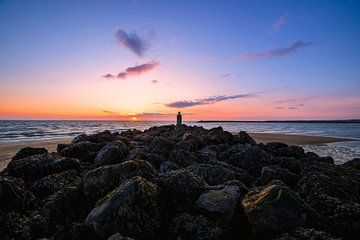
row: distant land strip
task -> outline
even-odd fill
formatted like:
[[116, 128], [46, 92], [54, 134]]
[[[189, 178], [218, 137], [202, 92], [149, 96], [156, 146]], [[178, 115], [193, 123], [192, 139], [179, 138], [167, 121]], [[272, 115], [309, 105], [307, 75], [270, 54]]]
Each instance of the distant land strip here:
[[201, 120], [196, 123], [227, 123], [225, 122], [234, 123], [279, 123], [360, 123], [360, 119], [351, 119], [347, 120], [276, 120], [256, 121], [252, 121], [228, 120]]

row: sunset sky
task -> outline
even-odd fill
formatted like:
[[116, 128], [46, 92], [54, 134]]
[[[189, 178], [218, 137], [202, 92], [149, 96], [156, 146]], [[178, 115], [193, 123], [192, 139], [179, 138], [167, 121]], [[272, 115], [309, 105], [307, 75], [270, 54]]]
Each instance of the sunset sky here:
[[184, 112], [184, 120], [212, 120], [346, 119], [360, 118], [360, 0], [330, 1], [143, 1], [139, 0], [119, 1], [36, 1], [0, 0], [0, 119], [107, 119], [160, 120], [173, 119], [178, 111]]

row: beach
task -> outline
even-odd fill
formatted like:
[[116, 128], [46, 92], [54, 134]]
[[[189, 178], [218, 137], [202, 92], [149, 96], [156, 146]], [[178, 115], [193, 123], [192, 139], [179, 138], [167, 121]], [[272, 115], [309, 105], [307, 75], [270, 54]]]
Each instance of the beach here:
[[[330, 143], [334, 143], [339, 142], [348, 141], [350, 140], [346, 138], [330, 137], [317, 136], [297, 135], [290, 134], [270, 133], [249, 133], [250, 136], [258, 143], [281, 142], [285, 143], [289, 145], [300, 145], [304, 146], [315, 145]], [[41, 147], [45, 148], [50, 152], [56, 152], [57, 144], [67, 143], [71, 142], [72, 138], [68, 137], [69, 138], [50, 139], [42, 140], [38, 140], [30, 141], [32, 140], [14, 142], [4, 143], [0, 143], [0, 171], [5, 168], [10, 161], [13, 156], [22, 148], [27, 147]], [[313, 150], [315, 148], [309, 148]]]

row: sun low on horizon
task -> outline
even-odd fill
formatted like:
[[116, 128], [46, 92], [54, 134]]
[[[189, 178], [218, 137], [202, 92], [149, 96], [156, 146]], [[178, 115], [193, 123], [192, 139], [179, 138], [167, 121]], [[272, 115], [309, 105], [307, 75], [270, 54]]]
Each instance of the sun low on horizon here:
[[179, 110], [183, 115], [184, 120], [270, 120], [331, 119], [360, 119], [360, 13], [360, 1], [152, 1], [20, 1], [1, 0], [0, 8], [0, 120], [21, 119], [127, 120], [132, 121], [163, 120], [173, 120]]

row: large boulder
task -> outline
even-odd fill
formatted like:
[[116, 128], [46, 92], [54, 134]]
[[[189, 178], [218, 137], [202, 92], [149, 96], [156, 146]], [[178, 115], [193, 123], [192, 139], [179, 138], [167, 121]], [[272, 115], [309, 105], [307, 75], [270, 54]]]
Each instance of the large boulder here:
[[265, 153], [260, 147], [247, 144], [243, 145], [239, 144], [231, 148], [222, 155], [226, 156], [227, 152], [231, 153], [227, 160], [225, 156], [225, 162], [236, 167], [242, 168], [250, 173], [254, 176], [260, 175], [262, 167], [270, 164]]
[[75, 159], [72, 158], [62, 157], [56, 154], [43, 154], [39, 155], [36, 155], [21, 159], [16, 160], [12, 160], [8, 165], [6, 170], [8, 175], [10, 176], [23, 178], [26, 181], [30, 181], [30, 182], [55, 173], [59, 173], [68, 170], [72, 169], [79, 170], [80, 166], [79, 162]]
[[257, 144], [255, 140], [248, 135], [245, 131], [241, 131], [236, 135], [234, 137], [234, 141], [235, 143], [246, 144], [255, 145]]
[[120, 184], [126, 180], [132, 177], [136, 176], [140, 176], [148, 180], [152, 179], [157, 175], [157, 171], [147, 161], [141, 160], [131, 160], [120, 164], [100, 167], [91, 171], [87, 172], [83, 178], [82, 185], [83, 190], [86, 197], [91, 201], [95, 201], [100, 198], [104, 196], [111, 191]]
[[360, 170], [360, 158], [355, 158], [352, 160], [348, 161], [343, 164], [342, 165], [342, 166], [347, 168], [351, 168], [355, 170]]
[[37, 155], [41, 154], [48, 153], [47, 149], [43, 148], [36, 148], [30, 147], [26, 147], [21, 149], [16, 153], [16, 155], [12, 157], [12, 160], [16, 160], [24, 158], [35, 155]]
[[266, 166], [262, 168], [261, 175], [259, 182], [262, 186], [263, 185], [267, 184], [273, 180], [279, 180], [285, 183], [289, 186], [293, 188], [295, 187], [299, 178], [296, 174], [293, 173], [289, 170], [285, 168], [282, 168], [276, 165], [269, 165], [271, 166]]
[[219, 240], [224, 239], [225, 235], [224, 229], [217, 223], [206, 218], [205, 216], [201, 215], [194, 216], [187, 213], [183, 213], [175, 217], [172, 221], [170, 227], [168, 239], [175, 240], [179, 239], [194, 240], [198, 239], [199, 240]]
[[185, 133], [182, 137], [180, 142], [179, 143], [180, 146], [185, 149], [191, 151], [195, 151], [201, 148], [203, 144], [199, 138], [193, 134], [191, 133]]
[[100, 150], [104, 145], [103, 143], [95, 143], [88, 141], [80, 141], [71, 144], [61, 150], [59, 154], [62, 156], [76, 158], [83, 162], [88, 162], [92, 163]]
[[225, 131], [220, 127], [216, 128], [214, 128], [209, 131], [208, 134], [209, 138], [209, 142], [213, 144], [232, 144], [234, 139], [234, 136], [229, 132]]
[[199, 160], [198, 159], [194, 153], [185, 150], [179, 149], [178, 149], [170, 152], [170, 154], [168, 160], [169, 161], [176, 163], [179, 167], [184, 167], [188, 166], [193, 163], [195, 163]]
[[76, 143], [84, 141], [89, 141], [95, 143], [104, 143], [113, 141], [116, 135], [113, 135], [109, 130], [105, 130], [105, 131], [90, 135], [82, 134], [78, 136], [72, 140], [72, 143]]
[[283, 234], [272, 239], [275, 240], [309, 240], [307, 239], [316, 240], [342, 240], [342, 238], [335, 237], [326, 232], [323, 231], [310, 228], [297, 228], [297, 229], [291, 232]]
[[30, 187], [30, 191], [37, 197], [41, 199], [43, 199], [56, 192], [66, 187], [71, 187], [79, 185], [81, 181], [81, 179], [78, 173], [74, 170], [69, 170], [64, 172], [56, 174], [49, 175], [38, 180], [33, 183]]
[[278, 148], [275, 150], [271, 152], [274, 156], [287, 157], [292, 157], [300, 159], [305, 157], [305, 152], [302, 147], [296, 146], [290, 146], [288, 147], [282, 147]]
[[106, 198], [106, 200], [92, 210], [87, 217], [85, 222], [88, 226], [92, 227], [97, 235], [104, 239], [118, 232], [124, 236], [133, 237], [141, 239], [155, 239], [159, 237], [159, 233], [161, 216], [161, 210], [158, 204], [159, 191], [156, 186], [147, 181], [143, 178], [139, 177], [134, 177], [121, 185]]
[[249, 173], [242, 169], [229, 165], [225, 163], [220, 162], [212, 162], [208, 164], [193, 164], [186, 168], [189, 171], [199, 176], [203, 179], [210, 185], [219, 185], [231, 180], [237, 180], [242, 182], [249, 187], [254, 181], [253, 177]]
[[104, 165], [121, 163], [125, 158], [127, 155], [129, 151], [126, 145], [121, 141], [115, 141], [105, 145], [99, 152], [95, 158], [94, 162], [95, 166], [99, 166]]
[[319, 222], [318, 214], [309, 206], [294, 192], [285, 186], [277, 185], [271, 185], [264, 188], [263, 190], [256, 194], [246, 197], [243, 202], [246, 210], [247, 215], [251, 224], [253, 224], [256, 233], [259, 238], [268, 238], [294, 229], [298, 227], [311, 226], [316, 226]]

